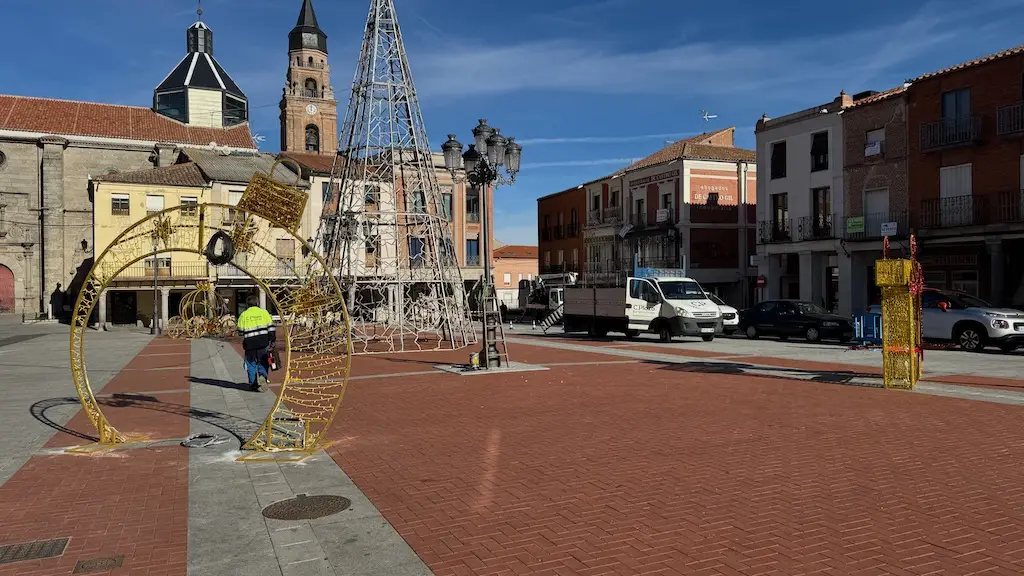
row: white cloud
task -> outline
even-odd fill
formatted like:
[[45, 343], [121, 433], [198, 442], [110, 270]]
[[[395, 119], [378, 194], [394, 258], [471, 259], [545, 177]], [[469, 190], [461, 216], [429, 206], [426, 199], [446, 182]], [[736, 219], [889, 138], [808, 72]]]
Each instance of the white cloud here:
[[611, 45], [586, 39], [545, 40], [487, 48], [476, 42], [464, 42], [418, 58], [415, 73], [419, 92], [431, 96], [457, 96], [505, 93], [529, 90], [548, 90], [621, 94], [685, 92], [692, 95], [716, 95], [771, 92], [782, 97], [822, 87], [837, 91], [841, 88], [858, 89], [869, 80], [912, 61], [969, 40], [977, 34], [980, 16], [1023, 4], [1022, 0], [988, 0], [968, 5], [950, 2], [928, 3], [909, 19], [846, 33], [783, 39], [762, 43], [742, 43], [735, 40], [691, 43], [650, 51], [620, 51]]
[[570, 167], [593, 166], [615, 164], [623, 166], [629, 165], [640, 158], [606, 158], [604, 159], [580, 160], [561, 161], [530, 163], [523, 163], [521, 168], [526, 169], [530, 169], [560, 167]]
[[672, 133], [617, 136], [573, 137], [536, 138], [516, 140], [521, 144], [528, 145], [573, 144], [591, 144], [620, 143], [656, 139], [672, 139], [674, 140], [694, 136], [698, 133], [688, 132], [686, 133]]

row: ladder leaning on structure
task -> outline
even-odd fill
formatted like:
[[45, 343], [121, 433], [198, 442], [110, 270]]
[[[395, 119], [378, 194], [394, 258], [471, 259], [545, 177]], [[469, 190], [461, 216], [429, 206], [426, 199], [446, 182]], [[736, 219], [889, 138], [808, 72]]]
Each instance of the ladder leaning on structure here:
[[489, 292], [482, 300], [482, 314], [486, 336], [487, 348], [486, 352], [488, 360], [487, 366], [508, 366], [509, 359], [504, 336], [503, 324], [504, 318], [501, 317], [500, 307], [495, 288], [491, 284]]
[[543, 319], [540, 324], [543, 331], [545, 333], [553, 326], [557, 324], [562, 320], [564, 313], [564, 304], [561, 304]]

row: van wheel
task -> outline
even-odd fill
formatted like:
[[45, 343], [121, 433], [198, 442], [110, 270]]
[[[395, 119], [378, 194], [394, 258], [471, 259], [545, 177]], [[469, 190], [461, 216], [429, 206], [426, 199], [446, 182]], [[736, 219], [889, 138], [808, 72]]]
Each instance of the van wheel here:
[[670, 342], [672, 339], [672, 335], [671, 331], [668, 326], [663, 326], [659, 331], [659, 335], [660, 341], [665, 342]]
[[821, 340], [820, 333], [817, 328], [813, 327], [808, 327], [805, 333], [805, 337], [808, 342], [817, 342]]
[[745, 332], [748, 339], [754, 340], [758, 338], [759, 334], [757, 328], [754, 326], [748, 326]]
[[714, 340], [715, 336], [713, 335], [702, 335], [702, 340], [706, 342], [710, 342]]

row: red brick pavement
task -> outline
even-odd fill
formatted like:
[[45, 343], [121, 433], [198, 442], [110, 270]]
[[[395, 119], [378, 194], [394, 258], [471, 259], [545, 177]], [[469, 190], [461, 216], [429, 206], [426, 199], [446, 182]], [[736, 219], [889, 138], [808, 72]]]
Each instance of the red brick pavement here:
[[820, 574], [1024, 574], [1024, 434], [1019, 407], [896, 392], [794, 381], [678, 372], [666, 365], [610, 365], [555, 368], [545, 372], [444, 378], [410, 375], [399, 380], [353, 381], [333, 432], [340, 441], [328, 450], [438, 576], [474, 574], [691, 574], [695, 575]]
[[[0, 576], [42, 576], [70, 574], [78, 561], [124, 554], [123, 567], [108, 573], [116, 575], [179, 576], [187, 573], [188, 454], [185, 448], [174, 446], [123, 451], [105, 456], [34, 456], [0, 488], [0, 545], [43, 539], [71, 537], [63, 557], [0, 565]], [[159, 395], [156, 402], [136, 403], [150, 408], [103, 406], [109, 420], [123, 432], [143, 432], [158, 438], [187, 436], [189, 394]], [[103, 393], [181, 388], [188, 374], [187, 357], [177, 370], [145, 371], [151, 367], [167, 364], [150, 353], [188, 350], [189, 342], [158, 340], [148, 346], [103, 389]], [[96, 434], [81, 411], [66, 426], [79, 433]], [[85, 440], [59, 432], [46, 446], [55, 447], [84, 444]]]

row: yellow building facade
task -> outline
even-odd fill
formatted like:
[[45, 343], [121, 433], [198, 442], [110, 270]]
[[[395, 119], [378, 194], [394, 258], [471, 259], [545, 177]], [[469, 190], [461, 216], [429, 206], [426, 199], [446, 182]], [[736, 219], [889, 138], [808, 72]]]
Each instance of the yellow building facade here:
[[[155, 316], [161, 326], [178, 314], [181, 299], [201, 281], [212, 282], [225, 309], [219, 311], [236, 315], [244, 309], [247, 296], [257, 294], [262, 305], [274, 312], [265, 295], [243, 268], [266, 280], [295, 278], [295, 262], [302, 262], [302, 246], [286, 230], [272, 229], [260, 219], [256, 235], [264, 248], [274, 251], [276, 265], [263, 258], [257, 269], [250, 269], [244, 253], [237, 255], [234, 263], [217, 266], [209, 264], [205, 257], [194, 253], [174, 252], [140, 260], [124, 269], [112, 282], [100, 300], [95, 321], [104, 327], [111, 324], [149, 326]], [[213, 159], [196, 153], [210, 168], [204, 171], [202, 163], [192, 161], [187, 150], [175, 165], [123, 174], [111, 174], [91, 179], [94, 200], [94, 247], [99, 256], [125, 230], [138, 221], [152, 214], [171, 208], [208, 203], [238, 205], [250, 177], [257, 172], [269, 173], [273, 168], [275, 178], [283, 183], [309, 186], [281, 164], [275, 167], [273, 156], [265, 154], [227, 155]], [[235, 220], [244, 219], [242, 212], [229, 211], [222, 222], [210, 222], [215, 226], [229, 229]], [[307, 238], [316, 232], [306, 229], [313, 220], [304, 218], [296, 236]], [[215, 180], [213, 176], [229, 177], [226, 181]]]

